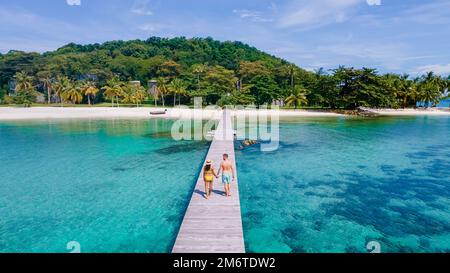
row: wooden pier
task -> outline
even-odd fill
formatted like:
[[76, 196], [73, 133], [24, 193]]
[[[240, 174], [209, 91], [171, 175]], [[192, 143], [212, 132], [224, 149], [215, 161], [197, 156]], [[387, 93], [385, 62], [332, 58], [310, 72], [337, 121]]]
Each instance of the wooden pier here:
[[[240, 203], [238, 185], [238, 178], [236, 172], [236, 178], [231, 185], [231, 197], [226, 197], [224, 191], [221, 181], [221, 177], [214, 181], [214, 190], [209, 200], [204, 198], [205, 187], [202, 172], [200, 172], [190, 203], [188, 207], [173, 249], [173, 253], [245, 253]], [[229, 159], [235, 164], [234, 140], [234, 134], [230, 112], [225, 109], [222, 117], [215, 132], [214, 137], [206, 158], [213, 160], [213, 166], [218, 171], [222, 156], [225, 152], [229, 155]]]

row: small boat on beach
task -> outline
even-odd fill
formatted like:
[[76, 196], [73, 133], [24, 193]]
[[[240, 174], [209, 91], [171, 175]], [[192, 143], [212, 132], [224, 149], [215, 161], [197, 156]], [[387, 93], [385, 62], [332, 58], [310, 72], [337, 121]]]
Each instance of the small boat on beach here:
[[167, 109], [164, 110], [162, 111], [163, 110], [159, 111], [152, 111], [151, 110], [150, 115], [163, 115], [167, 113]]

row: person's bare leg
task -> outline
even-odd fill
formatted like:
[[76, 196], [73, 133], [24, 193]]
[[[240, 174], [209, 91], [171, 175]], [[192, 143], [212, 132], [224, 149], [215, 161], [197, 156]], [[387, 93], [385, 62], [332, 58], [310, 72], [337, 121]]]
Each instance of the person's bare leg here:
[[228, 196], [231, 196], [231, 184], [229, 184], [227, 185], [228, 189]]
[[213, 182], [210, 182], [209, 185], [209, 194], [210, 196], [213, 190]]
[[226, 182], [224, 185], [223, 183], [223, 187], [225, 191], [225, 196], [228, 196], [228, 187]]
[[209, 187], [208, 182], [205, 182], [205, 192], [204, 197], [205, 199], [209, 199], [209, 193], [208, 195], [209, 188], [208, 190]]

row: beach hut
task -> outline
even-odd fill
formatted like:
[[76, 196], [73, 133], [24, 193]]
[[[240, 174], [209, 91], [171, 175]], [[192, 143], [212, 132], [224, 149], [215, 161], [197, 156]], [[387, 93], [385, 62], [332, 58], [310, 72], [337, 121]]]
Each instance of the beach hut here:
[[148, 94], [152, 95], [154, 99], [155, 103], [155, 106], [157, 106], [157, 101], [159, 97], [160, 92], [159, 92], [156, 80], [151, 80], [149, 83], [149, 85]]

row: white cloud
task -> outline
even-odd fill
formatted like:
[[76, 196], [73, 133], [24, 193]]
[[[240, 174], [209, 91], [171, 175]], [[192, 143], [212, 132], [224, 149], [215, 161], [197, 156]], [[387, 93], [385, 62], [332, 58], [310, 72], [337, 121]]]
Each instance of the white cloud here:
[[[0, 52], [7, 52], [12, 49], [17, 50], [45, 52], [43, 51], [53, 50], [58, 47], [73, 40], [73, 36], [81, 37], [81, 35], [70, 35], [74, 32], [77, 31], [78, 27], [59, 20], [41, 16], [24, 9], [8, 8], [0, 7], [0, 33], [8, 33], [9, 29], [14, 29], [15, 34], [11, 36], [5, 35], [0, 42]], [[33, 32], [33, 36], [29, 34]]]
[[447, 15], [450, 9], [450, 1], [438, 1], [440, 2], [429, 3], [413, 6], [411, 8], [407, 9], [402, 12], [400, 17], [397, 18], [397, 20], [402, 21], [411, 21], [415, 23], [426, 24], [437, 24], [446, 25], [450, 23], [450, 16]]
[[[437, 1], [412, 5], [406, 3], [397, 9], [396, 9], [394, 13], [383, 14], [377, 13], [372, 14], [368, 13], [356, 16], [352, 19], [357, 19], [359, 24], [363, 23], [375, 26], [381, 26], [382, 24], [392, 26], [395, 24], [407, 23], [405, 24], [436, 25], [442, 25], [446, 27], [450, 22], [450, 16], [448, 16], [448, 12], [450, 9], [450, 1], [441, 0], [443, 1]], [[375, 3], [377, 0], [366, 0]], [[389, 7], [387, 3], [385, 7]]]
[[[42, 52], [56, 49], [71, 42], [87, 44], [86, 43], [102, 42], [109, 40], [126, 40], [135, 39], [137, 35], [130, 31], [131, 27], [114, 28], [93, 22], [89, 23], [85, 21], [81, 24], [76, 21], [74, 23], [42, 15], [38, 13], [34, 13], [28, 10], [20, 8], [14, 8], [0, 7], [0, 33], [5, 33], [0, 40], [0, 52], [4, 53], [12, 49], [17, 50]], [[14, 29], [14, 35], [5, 35], [12, 29]]]
[[337, 58], [342, 58], [341, 61], [344, 64], [351, 65], [354, 63], [360, 63], [367, 66], [383, 67], [392, 70], [396, 70], [400, 69], [404, 63], [403, 59], [409, 56], [410, 47], [407, 44], [395, 42], [381, 41], [353, 41], [345, 43], [340, 43], [323, 46], [317, 48], [324, 53], [332, 53]]
[[294, 62], [302, 67], [307, 67], [314, 70], [322, 67], [327, 68], [334, 68], [340, 65], [359, 67], [372, 67], [380, 69], [380, 71], [402, 71], [406, 62], [405, 59], [412, 56], [411, 47], [406, 43], [397, 42], [386, 40], [375, 40], [371, 41], [356, 39], [350, 36], [345, 39], [333, 37], [330, 36], [327, 42], [322, 42], [321, 45], [311, 45], [286, 41], [276, 45], [268, 50], [271, 53]]
[[150, 8], [150, 1], [148, 0], [135, 0], [135, 1], [131, 9], [131, 12], [138, 15], [148, 16], [153, 15], [153, 11]]
[[270, 22], [274, 20], [272, 19], [266, 15], [265, 16], [262, 12], [249, 10], [243, 9], [236, 9], [232, 12], [236, 14], [242, 19], [247, 19], [254, 22]]
[[419, 74], [423, 74], [432, 71], [436, 73], [437, 74], [450, 74], [450, 64], [445, 65], [437, 64], [429, 64], [431, 65], [427, 65], [421, 66], [415, 69], [413, 72]]
[[74, 6], [80, 6], [81, 4], [81, 0], [66, 0], [67, 5]]
[[412, 61], [426, 59], [439, 57], [435, 55], [418, 55], [416, 56], [408, 56], [401, 58], [399, 58], [403, 61]]
[[302, 0], [294, 2], [296, 3], [286, 9], [286, 14], [280, 20], [280, 27], [307, 27], [325, 25], [331, 23], [346, 21], [353, 9], [364, 1], [360, 0], [317, 0], [313, 1]]
[[146, 24], [138, 27], [138, 29], [144, 32], [149, 33], [153, 33], [161, 31], [163, 28], [164, 30], [164, 25], [160, 24]]
[[346, 21], [353, 15], [356, 8], [358, 6], [365, 3], [371, 6], [378, 6], [382, 4], [382, 0], [316, 0], [312, 1], [308, 0], [297, 0], [285, 10], [285, 15], [280, 18], [280, 27], [294, 27], [307, 28], [321, 26], [333, 23], [341, 23]]
[[366, 0], [368, 5], [372, 6], [376, 6], [374, 5], [378, 6], [382, 4], [382, 1], [380, 0]]

